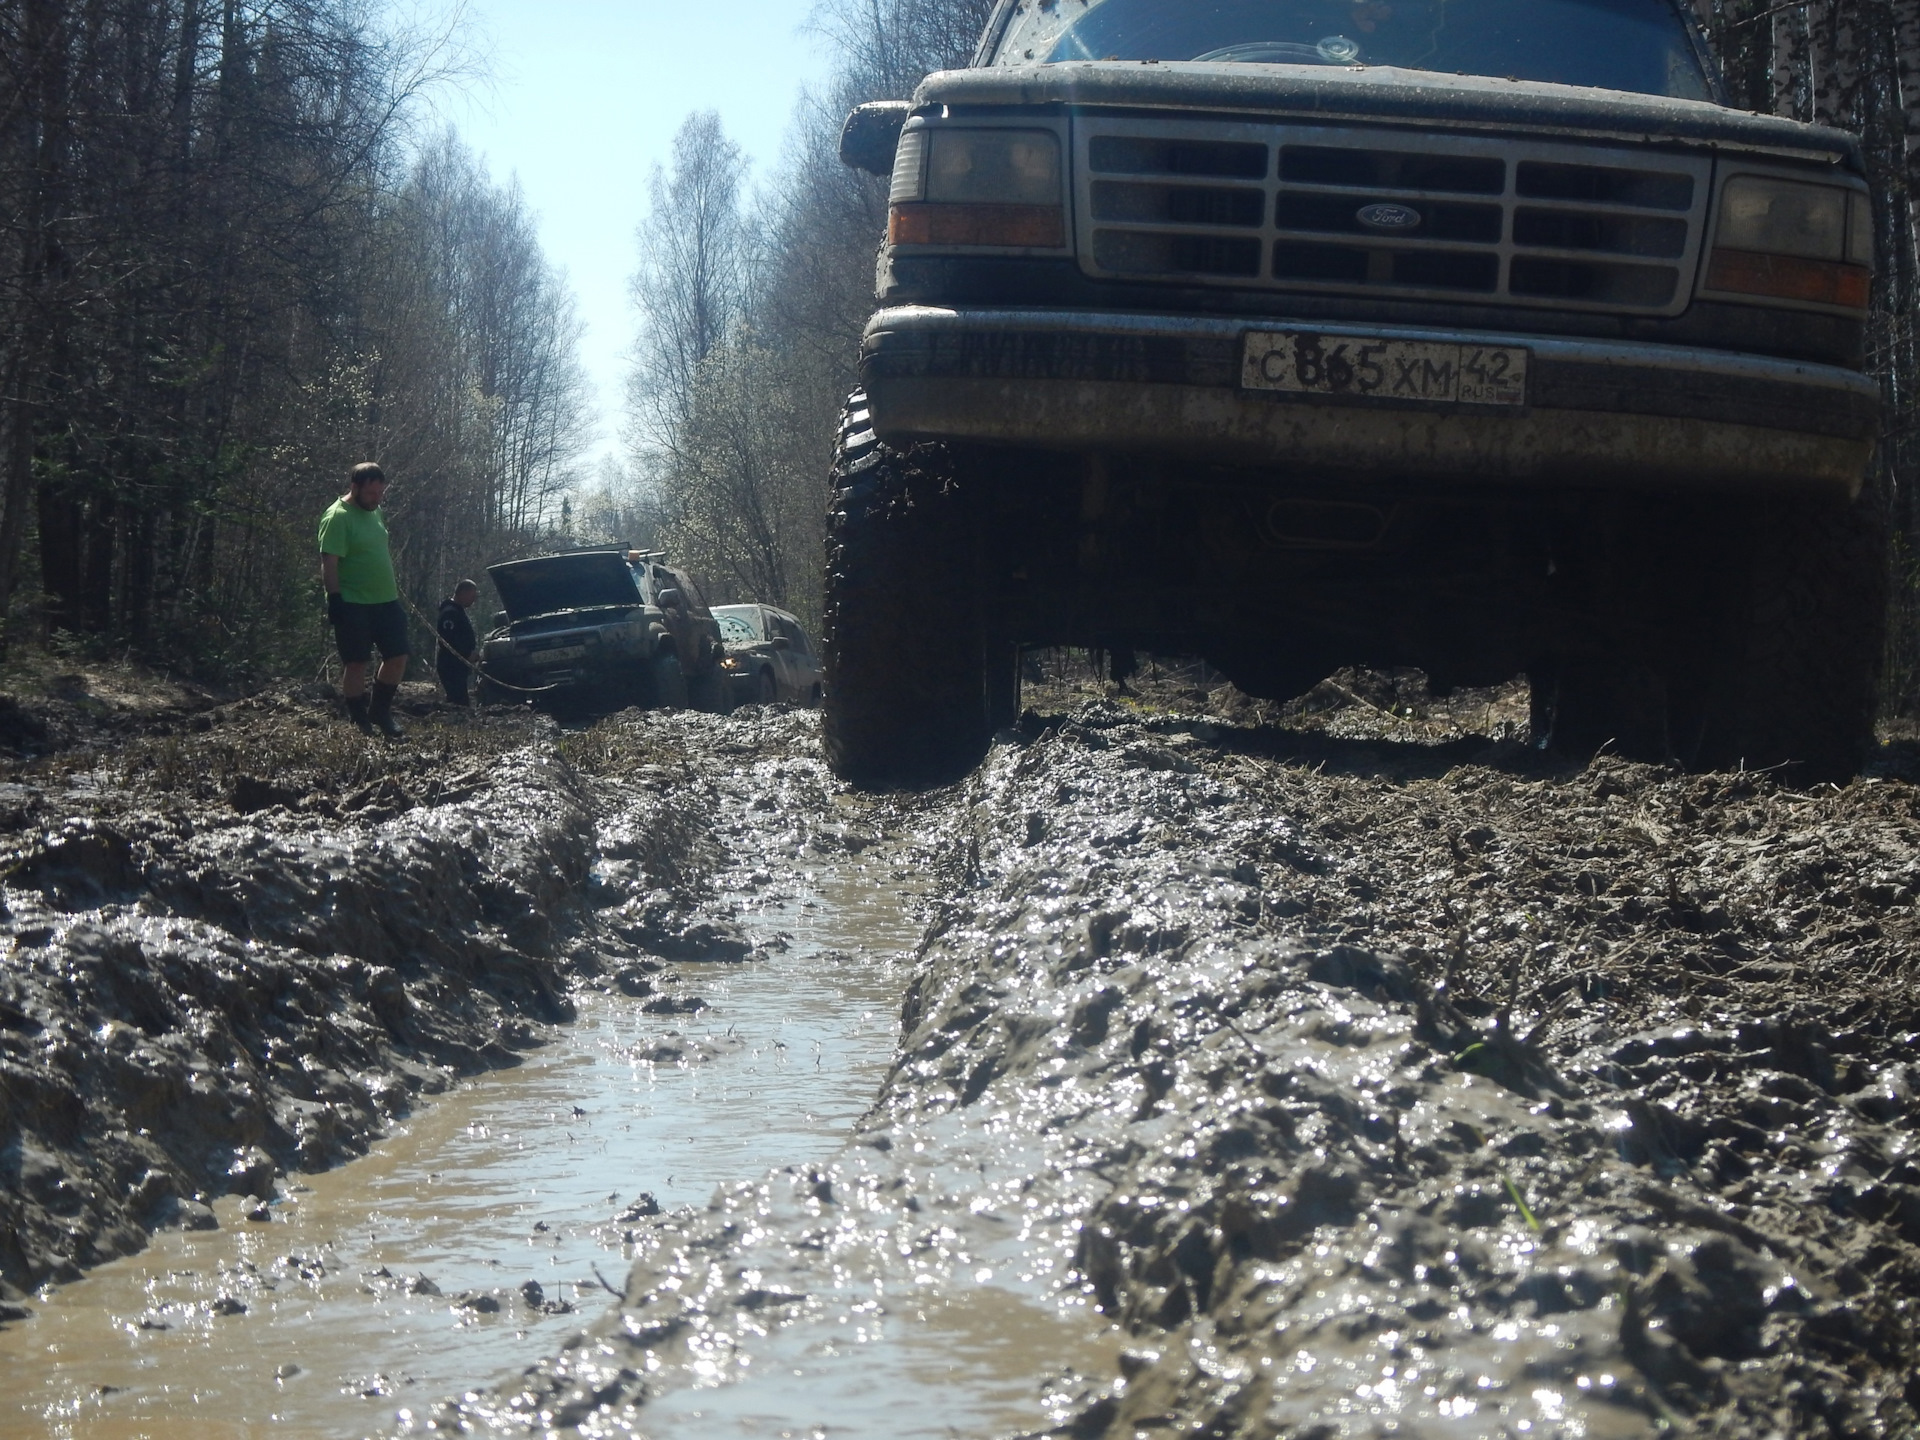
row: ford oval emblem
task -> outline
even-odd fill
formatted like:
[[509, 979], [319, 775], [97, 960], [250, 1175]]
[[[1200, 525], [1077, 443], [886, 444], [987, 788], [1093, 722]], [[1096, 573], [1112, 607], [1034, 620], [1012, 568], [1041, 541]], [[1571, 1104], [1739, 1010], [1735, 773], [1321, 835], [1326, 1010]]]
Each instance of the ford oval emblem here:
[[1365, 206], [1357, 212], [1356, 218], [1360, 224], [1370, 229], [1385, 231], [1408, 231], [1418, 228], [1424, 219], [1418, 211], [1404, 205], [1389, 203], [1377, 203]]

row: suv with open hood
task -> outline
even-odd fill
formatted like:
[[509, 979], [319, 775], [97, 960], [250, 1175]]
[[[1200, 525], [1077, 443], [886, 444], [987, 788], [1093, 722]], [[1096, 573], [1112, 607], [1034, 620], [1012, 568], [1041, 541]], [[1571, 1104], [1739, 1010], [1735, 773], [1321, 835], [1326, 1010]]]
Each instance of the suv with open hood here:
[[[861, 106], [843, 132], [842, 159], [892, 178], [877, 296], [837, 451], [828, 583], [826, 743], [841, 775], [879, 784], [964, 769], [1016, 710], [1018, 647], [1057, 644], [1203, 655], [1251, 694], [1285, 699], [1347, 664], [1422, 667], [1437, 690], [1530, 676], [1537, 739], [1705, 766], [1794, 764], [1804, 777], [1852, 774], [1871, 739], [1884, 567], [1875, 517], [1855, 501], [1878, 432], [1879, 386], [1862, 371], [1876, 224], [1855, 141], [1842, 132], [1730, 109], [1689, 14], [1663, 0], [1002, 0], [971, 69], [929, 75], [911, 101]], [[900, 663], [928, 635], [943, 638], [939, 663]]]
[[483, 650], [482, 699], [494, 703], [522, 698], [530, 691], [536, 700], [720, 709], [727, 699], [719, 667], [723, 652], [718, 627], [693, 578], [664, 564], [657, 555], [606, 547], [495, 564], [486, 571], [504, 605]]

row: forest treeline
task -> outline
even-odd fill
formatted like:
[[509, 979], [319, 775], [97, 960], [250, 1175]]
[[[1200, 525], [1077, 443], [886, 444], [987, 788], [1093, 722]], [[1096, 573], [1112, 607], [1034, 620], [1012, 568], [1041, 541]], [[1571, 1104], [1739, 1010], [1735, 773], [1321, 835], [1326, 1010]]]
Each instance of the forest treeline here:
[[396, 476], [391, 503], [403, 588], [424, 602], [455, 572], [537, 539], [564, 501], [585, 425], [572, 302], [543, 259], [530, 215], [515, 190], [496, 187], [455, 139], [418, 134], [424, 92], [457, 80], [463, 54], [449, 35], [383, 28], [373, 7], [342, 0], [0, 0], [0, 639], [49, 638], [59, 645], [125, 648], [210, 673], [260, 672], [310, 659], [321, 650], [313, 527], [352, 462], [377, 456]]

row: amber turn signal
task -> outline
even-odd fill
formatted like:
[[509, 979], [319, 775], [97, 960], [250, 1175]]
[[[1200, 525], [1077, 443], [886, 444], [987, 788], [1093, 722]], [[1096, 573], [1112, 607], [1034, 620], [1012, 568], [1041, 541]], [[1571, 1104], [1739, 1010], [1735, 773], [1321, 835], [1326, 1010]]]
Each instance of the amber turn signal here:
[[909, 203], [892, 206], [889, 216], [888, 241], [895, 245], [975, 246], [1009, 248], [1063, 248], [1066, 242], [1064, 209], [1058, 205]]
[[1794, 256], [1717, 248], [1711, 254], [1706, 287], [1711, 290], [1835, 306], [1864, 311], [1869, 307], [1872, 270], [1862, 266]]

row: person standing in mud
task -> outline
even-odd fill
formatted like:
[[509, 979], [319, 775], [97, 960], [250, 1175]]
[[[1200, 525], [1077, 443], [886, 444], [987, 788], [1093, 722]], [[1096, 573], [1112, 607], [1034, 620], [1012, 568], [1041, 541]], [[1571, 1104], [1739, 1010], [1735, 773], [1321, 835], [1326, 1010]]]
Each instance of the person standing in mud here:
[[478, 599], [479, 588], [473, 580], [463, 579], [441, 604], [437, 625], [436, 669], [450, 704], [468, 706], [471, 677], [479, 658], [477, 638], [468, 612]]
[[[365, 734], [378, 730], [392, 740], [405, 734], [392, 717], [392, 705], [409, 659], [406, 615], [399, 599], [385, 521], [380, 511], [388, 483], [380, 466], [369, 462], [355, 465], [349, 473], [349, 490], [322, 515], [318, 534], [321, 568], [328, 612], [344, 667], [343, 688], [349, 717]], [[368, 697], [365, 670], [376, 647], [383, 657]]]

